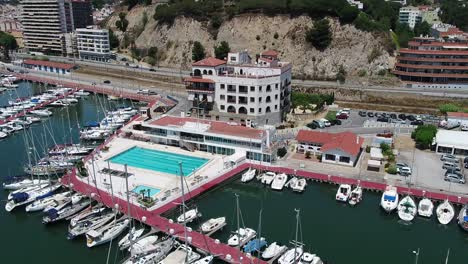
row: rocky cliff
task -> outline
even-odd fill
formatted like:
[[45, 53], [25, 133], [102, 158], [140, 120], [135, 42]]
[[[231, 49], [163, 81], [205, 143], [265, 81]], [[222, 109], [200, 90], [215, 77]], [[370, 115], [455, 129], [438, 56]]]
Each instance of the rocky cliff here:
[[[252, 56], [258, 54], [267, 49], [274, 49], [280, 52], [282, 60], [292, 62], [294, 66], [294, 76], [313, 78], [334, 78], [341, 64], [349, 75], [357, 75], [359, 71], [374, 74], [383, 69], [391, 68], [392, 57], [384, 48], [385, 39], [367, 32], [360, 31], [351, 25], [340, 25], [339, 21], [330, 18], [333, 40], [330, 46], [324, 51], [318, 51], [305, 41], [306, 31], [315, 23], [310, 17], [304, 16], [292, 18], [288, 16], [276, 16], [272, 17], [257, 14], [237, 16], [223, 23], [216, 34], [209, 30], [206, 24], [190, 18], [178, 17], [172, 25], [160, 25], [152, 18], [154, 11], [154, 6], [148, 7], [136, 7], [127, 14], [129, 25], [127, 32], [138, 27], [141, 23], [145, 11], [148, 18], [145, 28], [135, 39], [135, 43], [138, 48], [158, 47], [162, 55], [159, 65], [163, 66], [189, 68], [191, 63], [191, 49], [195, 40], [201, 42], [205, 48], [208, 56], [213, 55], [213, 47], [223, 41], [227, 41], [232, 50], [242, 50], [247, 49]], [[117, 13], [109, 19], [107, 25], [115, 31], [119, 36], [123, 36], [115, 27], [115, 22], [118, 18]]]

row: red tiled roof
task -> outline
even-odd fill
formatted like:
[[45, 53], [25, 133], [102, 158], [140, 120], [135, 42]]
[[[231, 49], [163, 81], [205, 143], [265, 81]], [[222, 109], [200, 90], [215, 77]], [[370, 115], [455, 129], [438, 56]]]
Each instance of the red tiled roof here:
[[210, 79], [199, 78], [193, 77], [189, 77], [191, 78], [185, 78], [184, 80], [185, 82], [200, 83], [215, 83], [214, 81]]
[[464, 118], [468, 118], [468, 113], [458, 112], [448, 112], [447, 115], [449, 117], [455, 117]]
[[339, 149], [351, 155], [356, 156], [360, 151], [362, 145], [364, 141], [364, 139], [351, 132], [332, 133], [311, 131], [307, 130], [300, 130], [296, 136], [296, 140], [300, 142], [311, 143], [317, 143], [322, 144], [321, 151], [324, 152], [334, 149]]
[[75, 65], [71, 64], [63, 63], [48, 61], [35, 60], [29, 59], [27, 59], [23, 61], [23, 63], [29, 65], [46, 66], [51, 67], [68, 70], [72, 69]]
[[203, 59], [192, 64], [194, 66], [202, 66], [215, 67], [221, 65], [226, 64], [226, 61], [222, 60], [213, 57], [209, 57], [204, 59]]
[[275, 57], [279, 55], [279, 53], [275, 50], [268, 50], [260, 54], [263, 56], [273, 56]]
[[261, 139], [266, 135], [266, 131], [260, 129], [256, 129], [242, 126], [234, 123], [230, 123], [218, 121], [207, 120], [203, 119], [190, 118], [186, 117], [164, 116], [160, 118], [149, 122], [150, 125], [163, 126], [173, 126], [180, 127], [184, 126], [186, 122], [191, 122], [195, 123], [208, 124], [209, 128], [204, 132], [225, 135], [227, 135], [255, 139]]

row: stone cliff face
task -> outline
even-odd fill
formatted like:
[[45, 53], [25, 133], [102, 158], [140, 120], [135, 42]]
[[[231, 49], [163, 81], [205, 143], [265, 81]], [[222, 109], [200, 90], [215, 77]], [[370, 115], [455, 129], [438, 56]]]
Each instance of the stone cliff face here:
[[[202, 42], [208, 56], [213, 56], [213, 47], [223, 41], [227, 41], [233, 51], [238, 50], [248, 50], [252, 57], [268, 49], [274, 49], [280, 52], [281, 60], [293, 62], [293, 75], [311, 78], [334, 78], [341, 64], [349, 75], [357, 75], [360, 70], [375, 74], [382, 69], [391, 68], [392, 57], [383, 47], [384, 39], [367, 32], [360, 31], [351, 25], [340, 25], [339, 21], [329, 18], [333, 35], [333, 40], [330, 46], [324, 51], [318, 51], [305, 41], [306, 31], [312, 26], [314, 21], [306, 16], [291, 18], [287, 16], [243, 15], [224, 22], [219, 29], [215, 38], [208, 30], [205, 24], [190, 18], [182, 17], [176, 19], [173, 25], [160, 25], [153, 18], [154, 7], [147, 8], [137, 7], [127, 14], [130, 31], [140, 23], [144, 11], [148, 14], [148, 22], [143, 31], [135, 40], [136, 46], [140, 48], [156, 46], [163, 53], [159, 65], [163, 66], [189, 68], [192, 62], [191, 57], [191, 49], [194, 41]], [[114, 26], [117, 18], [117, 13], [109, 20], [108, 25], [119, 34]], [[369, 63], [368, 57], [374, 49], [380, 52], [374, 51], [375, 58]]]

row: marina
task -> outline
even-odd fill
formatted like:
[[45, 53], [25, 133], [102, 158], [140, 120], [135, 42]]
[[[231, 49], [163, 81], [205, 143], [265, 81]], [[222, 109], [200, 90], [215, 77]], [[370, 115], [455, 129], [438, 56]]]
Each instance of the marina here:
[[[409, 262], [415, 257], [410, 252], [416, 248], [423, 248], [420, 258], [425, 264], [435, 259], [443, 261], [447, 247], [451, 248], [451, 262], [466, 258], [463, 247], [464, 234], [454, 222], [446, 226], [439, 226], [434, 216], [430, 220], [416, 217], [411, 225], [399, 223], [397, 214], [385, 214], [379, 207], [380, 193], [387, 185], [336, 176], [233, 160], [225, 160], [223, 155], [200, 151], [183, 150], [174, 146], [147, 143], [128, 135], [128, 125], [121, 130], [119, 136], [112, 136], [85, 159], [90, 175], [79, 180], [76, 169], [61, 179], [67, 187], [72, 183], [74, 189], [112, 208], [118, 208], [124, 213], [131, 212], [131, 216], [148, 225], [167, 234], [176, 236], [181, 242], [186, 240], [199, 251], [215, 255], [219, 259], [234, 263], [252, 263], [250, 257], [236, 248], [226, 245], [230, 232], [235, 231], [235, 194], [239, 195], [245, 226], [258, 228], [258, 211], [264, 211], [261, 235], [269, 242], [275, 241], [290, 248], [289, 241], [296, 239], [292, 236], [294, 229], [294, 208], [301, 208], [302, 234], [304, 251], [316, 254], [330, 263], [343, 263], [350, 260], [349, 256], [364, 249], [371, 260], [384, 253], [375, 247], [377, 240], [393, 237], [397, 239], [394, 233], [409, 242], [402, 245], [395, 245], [393, 257], [380, 263]], [[149, 154], [166, 152], [178, 158], [185, 158], [189, 169], [180, 171], [175, 167], [165, 171], [157, 164], [143, 164], [134, 158], [141, 155], [131, 155], [120, 162], [111, 160], [119, 154], [133, 148], [144, 148]], [[33, 224], [29, 232], [44, 232], [44, 236], [60, 236], [61, 239], [50, 239], [58, 245], [67, 244], [71, 255], [88, 252], [82, 240], [66, 241], [66, 225], [59, 223], [45, 229]], [[176, 223], [181, 201], [179, 186], [180, 175], [184, 176], [188, 190], [186, 195], [188, 208], [196, 208], [203, 216], [189, 223], [186, 237], [183, 226]], [[359, 185], [365, 190], [361, 202], [354, 207], [335, 201], [334, 197], [337, 190], [337, 184]], [[248, 168], [256, 170], [259, 174], [268, 171], [284, 176], [277, 181], [276, 192], [256, 180], [241, 184], [241, 177]], [[414, 197], [431, 197], [431, 199], [448, 200], [455, 204], [467, 203], [467, 198], [429, 192], [414, 188], [396, 187], [401, 195], [409, 193]], [[209, 217], [226, 216], [226, 222], [207, 236], [195, 232]], [[14, 220], [10, 224], [21, 226], [32, 219], [40, 224], [41, 220], [33, 215], [27, 216], [22, 212], [15, 212], [13, 217], [2, 212], [1, 221]], [[333, 234], [349, 233], [347, 244], [366, 244], [373, 250], [339, 246], [333, 242]], [[307, 180], [307, 187], [299, 194], [288, 187], [294, 177]], [[438, 241], [444, 241], [444, 248], [423, 239], [422, 233], [429, 228], [436, 232]], [[147, 190], [155, 203], [144, 208], [138, 202], [138, 194]], [[108, 247], [100, 247], [90, 251], [95, 256], [96, 264], [105, 261]], [[127, 198], [123, 189], [126, 175], [132, 174], [129, 186], [135, 196], [130, 197], [131, 205], [129, 211]], [[53, 134], [68, 131], [60, 129], [64, 121], [54, 114], [46, 121], [59, 127]], [[84, 124], [97, 119], [92, 110], [87, 118], [69, 121]], [[6, 172], [11, 175], [19, 174], [26, 159], [20, 149], [14, 149], [21, 154], [23, 160], [13, 172]], [[0, 143], [21, 142], [21, 134], [16, 134]], [[111, 192], [109, 178], [110, 172], [116, 172], [112, 186], [121, 186]], [[74, 140], [79, 141], [79, 126], [72, 126]], [[79, 107], [84, 103], [99, 103], [88, 99], [69, 108], [88, 109]], [[357, 235], [361, 233], [382, 234], [371, 239]], [[111, 253], [115, 260], [125, 258], [118, 250]], [[60, 143], [66, 143], [68, 135], [56, 137]], [[99, 106], [94, 110], [103, 116], [106, 111], [99, 110]], [[327, 217], [317, 217], [316, 212], [327, 215]], [[346, 222], [341, 221], [341, 215], [346, 215]], [[16, 222], [14, 218], [23, 218], [23, 222]], [[253, 263], [268, 263], [255, 259]], [[277, 229], [279, 223], [284, 223], [283, 228]], [[1, 162], [9, 161], [5, 155]], [[457, 215], [461, 208], [455, 206]], [[42, 128], [31, 127], [39, 132]], [[138, 117], [131, 120], [138, 122]]]

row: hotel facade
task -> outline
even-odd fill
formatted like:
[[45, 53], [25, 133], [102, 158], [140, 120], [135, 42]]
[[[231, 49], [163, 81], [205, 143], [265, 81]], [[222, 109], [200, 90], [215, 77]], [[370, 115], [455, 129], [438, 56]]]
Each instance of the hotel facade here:
[[229, 53], [226, 61], [210, 57], [194, 63], [192, 67], [191, 77], [185, 80], [188, 99], [191, 103], [193, 108], [197, 110], [198, 116], [209, 119], [235, 121], [245, 126], [254, 127], [260, 125], [276, 124], [284, 121], [291, 107], [291, 80], [292, 64], [278, 60], [278, 53], [272, 50], [262, 53], [254, 62], [246, 51], [234, 53]]
[[159, 144], [182, 147], [192, 151], [196, 150], [216, 154], [226, 155], [240, 159], [247, 159], [270, 163], [276, 160], [276, 154], [277, 148], [273, 141], [276, 131], [274, 127], [270, 126], [260, 129], [246, 127], [234, 122], [226, 122], [184, 117], [168, 116], [164, 115], [159, 118], [142, 121], [136, 121], [123, 130], [132, 134], [132, 136], [138, 139], [144, 139]]
[[468, 89], [468, 41], [465, 39], [449, 40], [436, 40], [435, 38], [423, 37], [418, 37], [409, 42], [408, 47], [400, 49], [393, 73], [399, 77], [402, 81], [407, 82], [409, 87], [424, 88], [445, 88]]

